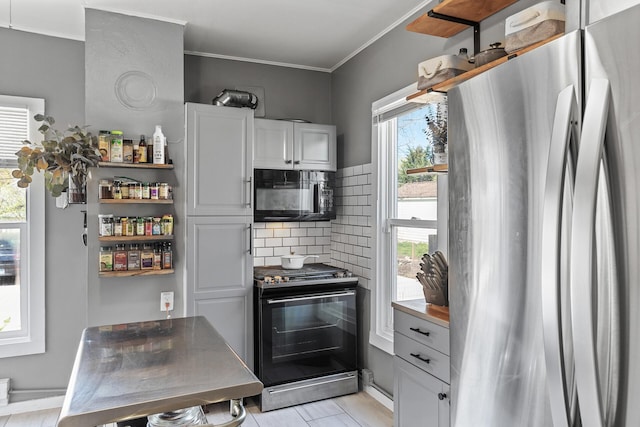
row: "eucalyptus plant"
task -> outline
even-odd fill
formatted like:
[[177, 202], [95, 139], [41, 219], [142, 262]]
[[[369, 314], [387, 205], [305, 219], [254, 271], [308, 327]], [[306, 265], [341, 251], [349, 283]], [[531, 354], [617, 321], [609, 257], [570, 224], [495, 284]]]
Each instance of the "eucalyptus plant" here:
[[57, 197], [69, 188], [68, 178], [70, 178], [78, 189], [84, 189], [89, 167], [96, 166], [101, 159], [97, 146], [97, 137], [86, 130], [87, 126], [80, 127], [76, 126], [70, 127], [65, 131], [60, 131], [53, 128], [55, 121], [54, 117], [38, 114], [33, 117], [38, 122], [43, 122], [38, 130], [44, 137], [42, 142], [23, 141], [24, 146], [16, 153], [18, 160], [18, 169], [12, 171], [12, 176], [18, 179], [17, 186], [21, 188], [27, 188], [32, 181], [32, 176], [36, 171], [44, 173], [45, 187], [53, 197]]

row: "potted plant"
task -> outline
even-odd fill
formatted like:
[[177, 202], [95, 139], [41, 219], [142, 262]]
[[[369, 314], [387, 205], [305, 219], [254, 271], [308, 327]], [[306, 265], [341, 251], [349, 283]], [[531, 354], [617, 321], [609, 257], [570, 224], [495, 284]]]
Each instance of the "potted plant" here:
[[432, 145], [432, 158], [431, 160], [433, 165], [440, 164], [446, 164], [448, 151], [447, 148], [447, 106], [443, 103], [437, 103], [430, 108], [425, 116], [427, 126], [424, 131]]
[[45, 186], [52, 196], [57, 197], [68, 190], [70, 203], [86, 203], [86, 180], [89, 166], [97, 166], [101, 158], [97, 145], [97, 137], [86, 131], [86, 127], [73, 126], [63, 132], [53, 128], [55, 121], [53, 117], [39, 114], [33, 117], [38, 122], [43, 122], [38, 130], [44, 137], [42, 142], [23, 141], [24, 146], [15, 154], [18, 158], [18, 168], [12, 172], [13, 177], [18, 179], [17, 185], [21, 188], [27, 188], [32, 181], [31, 177], [35, 171], [44, 172]]

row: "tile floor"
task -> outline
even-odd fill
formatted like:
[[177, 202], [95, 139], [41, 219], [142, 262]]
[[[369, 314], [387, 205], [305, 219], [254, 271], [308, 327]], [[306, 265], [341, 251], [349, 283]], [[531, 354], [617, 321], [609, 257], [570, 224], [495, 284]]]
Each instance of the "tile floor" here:
[[[393, 427], [393, 413], [365, 392], [359, 393], [278, 410], [262, 413], [252, 401], [248, 401], [246, 404], [248, 415], [242, 427]], [[0, 416], [0, 427], [55, 427], [60, 409], [52, 409], [8, 416]], [[207, 417], [210, 423], [217, 424], [230, 420], [228, 402], [209, 406]]]

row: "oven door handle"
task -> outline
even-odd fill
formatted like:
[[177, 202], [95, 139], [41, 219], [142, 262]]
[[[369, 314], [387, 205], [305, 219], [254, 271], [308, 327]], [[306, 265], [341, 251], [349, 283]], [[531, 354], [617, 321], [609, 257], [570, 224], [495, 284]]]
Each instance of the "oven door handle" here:
[[349, 296], [357, 294], [355, 291], [346, 291], [344, 292], [330, 293], [309, 295], [307, 296], [294, 297], [280, 298], [268, 299], [267, 302], [269, 304], [273, 304], [290, 302], [294, 302], [308, 300], [313, 300], [325, 298], [338, 297]]

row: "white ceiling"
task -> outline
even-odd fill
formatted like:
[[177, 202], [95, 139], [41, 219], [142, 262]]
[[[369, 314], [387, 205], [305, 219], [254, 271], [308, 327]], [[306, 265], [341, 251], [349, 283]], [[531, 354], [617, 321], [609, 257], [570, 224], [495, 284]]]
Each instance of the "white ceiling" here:
[[0, 0], [0, 26], [13, 29], [84, 41], [84, 7], [185, 23], [184, 46], [187, 53], [257, 62], [323, 71], [332, 71], [385, 33], [428, 4], [432, 0]]

